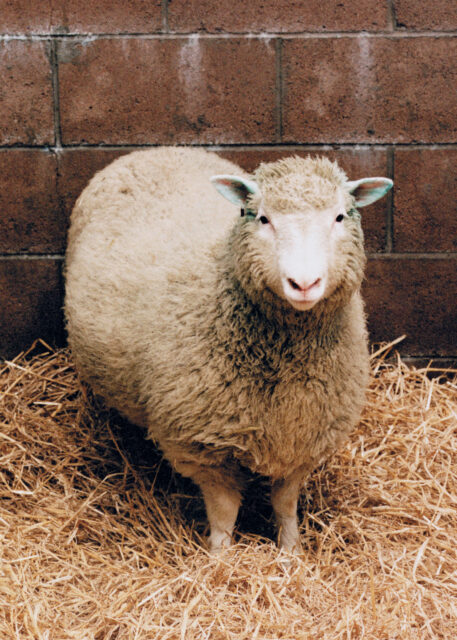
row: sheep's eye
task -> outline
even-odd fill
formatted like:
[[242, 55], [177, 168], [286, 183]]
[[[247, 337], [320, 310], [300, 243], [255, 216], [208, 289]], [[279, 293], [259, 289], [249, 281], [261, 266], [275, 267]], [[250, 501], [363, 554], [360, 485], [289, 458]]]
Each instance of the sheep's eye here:
[[264, 215], [263, 215], [259, 217], [259, 221], [263, 224], [269, 224], [269, 219]]
[[345, 214], [339, 214], [336, 218], [336, 222], [341, 222], [343, 221], [345, 216], [343, 215]]

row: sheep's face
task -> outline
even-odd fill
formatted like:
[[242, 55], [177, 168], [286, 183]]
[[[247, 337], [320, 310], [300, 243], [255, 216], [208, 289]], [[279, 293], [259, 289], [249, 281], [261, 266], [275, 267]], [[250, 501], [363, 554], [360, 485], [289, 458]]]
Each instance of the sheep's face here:
[[342, 254], [351, 249], [355, 235], [362, 245], [360, 226], [347, 224], [348, 216], [341, 193], [335, 202], [322, 210], [317, 210], [304, 204], [300, 211], [288, 212], [279, 212], [265, 202], [260, 202], [255, 218], [251, 223], [252, 235], [251, 241], [264, 248], [257, 261], [265, 278], [265, 284], [279, 296], [289, 302], [295, 309], [303, 311], [310, 309], [323, 298], [331, 294], [338, 284], [334, 276], [335, 267], [340, 266]]
[[390, 180], [383, 178], [372, 178], [350, 183], [337, 165], [324, 158], [290, 158], [285, 160], [260, 166], [253, 181], [227, 176], [217, 176], [212, 180], [217, 189], [230, 200], [241, 207], [242, 222], [240, 228], [244, 255], [241, 261], [243, 270], [249, 270], [250, 280], [260, 288], [266, 287], [299, 311], [307, 311], [339, 289], [351, 292], [360, 285], [364, 266], [363, 237], [359, 215], [356, 208], [373, 202], [383, 195], [392, 185]]

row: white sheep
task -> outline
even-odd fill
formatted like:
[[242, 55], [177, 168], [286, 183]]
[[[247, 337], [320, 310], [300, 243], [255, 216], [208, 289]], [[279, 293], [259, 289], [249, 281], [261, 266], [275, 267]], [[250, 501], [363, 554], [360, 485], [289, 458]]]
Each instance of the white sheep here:
[[[105, 401], [138, 425], [144, 426], [176, 470], [194, 480], [202, 489], [210, 525], [210, 549], [216, 552], [229, 544], [240, 504], [245, 470], [270, 477], [281, 548], [296, 553], [300, 548], [296, 511], [299, 491], [311, 470], [341, 444], [359, 418], [368, 378], [367, 334], [360, 290], [365, 261], [358, 208], [376, 200], [389, 190], [393, 183], [387, 178], [368, 178], [349, 183], [341, 169], [326, 158], [291, 158], [261, 165], [252, 177], [218, 155], [199, 149], [167, 147], [135, 152], [120, 158], [95, 176], [80, 196], [72, 214], [66, 263], [66, 317], [70, 344], [79, 373]], [[223, 199], [210, 184], [209, 180], [229, 201]]]

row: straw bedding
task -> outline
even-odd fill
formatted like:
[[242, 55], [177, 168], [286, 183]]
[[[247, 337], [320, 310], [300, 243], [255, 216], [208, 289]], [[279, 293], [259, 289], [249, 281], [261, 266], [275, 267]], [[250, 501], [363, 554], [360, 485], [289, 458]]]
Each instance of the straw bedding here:
[[373, 378], [364, 415], [347, 446], [313, 474], [303, 494], [300, 510], [304, 555], [286, 565], [275, 545], [271, 513], [261, 480], [253, 480], [238, 522], [235, 546], [216, 559], [204, 551], [205, 515], [199, 493], [190, 482], [174, 475], [150, 442], [116, 415], [97, 407], [77, 381], [68, 352], [39, 347], [0, 367], [0, 639], [172, 640], [212, 639], [314, 640], [455, 638], [457, 634], [457, 379], [454, 374], [434, 378], [399, 361], [385, 363], [386, 347], [373, 358]]

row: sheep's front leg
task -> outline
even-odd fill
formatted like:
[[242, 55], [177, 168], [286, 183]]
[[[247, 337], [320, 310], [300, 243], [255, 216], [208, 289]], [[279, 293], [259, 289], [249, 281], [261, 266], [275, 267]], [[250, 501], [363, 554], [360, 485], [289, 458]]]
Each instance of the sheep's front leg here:
[[215, 483], [211, 481], [205, 483], [200, 480], [199, 483], [204, 497], [208, 520], [210, 525], [210, 530], [209, 543], [211, 552], [216, 553], [231, 545], [231, 539], [241, 500], [241, 495], [239, 491], [222, 483]]
[[297, 517], [297, 507], [300, 488], [303, 480], [305, 476], [303, 470], [300, 470], [285, 479], [273, 482], [271, 499], [279, 530], [279, 544], [280, 548], [292, 553], [299, 554], [302, 549], [300, 541]]
[[204, 498], [210, 529], [209, 544], [211, 552], [216, 553], [231, 545], [231, 538], [241, 501], [241, 495], [242, 479], [238, 470], [234, 467], [227, 466], [223, 467], [202, 465], [197, 463], [194, 457], [187, 450], [174, 446], [162, 446], [165, 455], [179, 473], [192, 479], [200, 488]]

